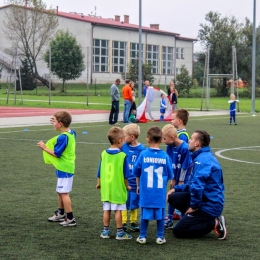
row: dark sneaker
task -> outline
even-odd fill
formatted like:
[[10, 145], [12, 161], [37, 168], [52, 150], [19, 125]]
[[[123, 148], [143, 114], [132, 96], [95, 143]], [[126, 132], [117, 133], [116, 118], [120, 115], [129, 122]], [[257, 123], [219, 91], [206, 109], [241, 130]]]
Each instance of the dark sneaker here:
[[139, 232], [140, 230], [139, 226], [135, 223], [131, 223], [130, 226], [130, 230], [134, 232]]
[[218, 223], [214, 228], [214, 232], [219, 236], [218, 239], [220, 240], [224, 240], [226, 238], [227, 234], [227, 232], [225, 220], [224, 216], [221, 216], [217, 218], [218, 222]]
[[76, 221], [74, 217], [73, 219], [69, 220], [71, 219], [67, 219], [59, 224], [62, 226], [68, 227], [71, 226], [76, 226]]
[[122, 227], [125, 232], [127, 231], [127, 224], [125, 223], [123, 223]]
[[66, 218], [66, 216], [64, 215], [59, 214], [57, 210], [53, 216], [48, 218], [48, 221], [53, 222], [61, 222], [65, 220]]
[[173, 227], [173, 221], [171, 220], [167, 220], [166, 222], [165, 220], [164, 228], [167, 229], [172, 229]]

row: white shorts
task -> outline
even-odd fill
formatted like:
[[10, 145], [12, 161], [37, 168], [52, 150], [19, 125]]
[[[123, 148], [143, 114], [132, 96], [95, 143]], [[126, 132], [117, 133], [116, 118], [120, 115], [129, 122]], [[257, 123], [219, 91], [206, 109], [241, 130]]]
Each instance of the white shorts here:
[[114, 211], [119, 210], [126, 210], [126, 204], [116, 204], [108, 202], [103, 202], [103, 210], [112, 210]]
[[56, 192], [59, 193], [68, 193], [72, 190], [73, 178], [75, 176], [73, 176], [69, 178], [58, 178], [57, 181]]

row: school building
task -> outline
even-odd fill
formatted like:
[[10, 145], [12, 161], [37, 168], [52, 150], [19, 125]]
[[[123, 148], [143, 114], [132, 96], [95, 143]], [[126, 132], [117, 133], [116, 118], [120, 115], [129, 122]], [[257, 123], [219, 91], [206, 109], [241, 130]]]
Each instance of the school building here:
[[[57, 6], [56, 12], [59, 21], [59, 25], [57, 29], [67, 30], [76, 37], [77, 41], [81, 44], [85, 57], [85, 64], [86, 68], [81, 77], [74, 82], [86, 82], [87, 78], [89, 83], [111, 83], [117, 78], [121, 78], [121, 73], [127, 71], [128, 64], [137, 57], [139, 50], [139, 24], [131, 24], [131, 17], [128, 15], [116, 15], [110, 18], [106, 18], [74, 12], [69, 13], [60, 11]], [[153, 68], [153, 72], [155, 79], [155, 83], [163, 84], [172, 80], [179, 71], [180, 66], [184, 64], [192, 75], [193, 63], [193, 45], [196, 39], [181, 36], [179, 33], [170, 32], [162, 30], [158, 24], [150, 24], [150, 27], [142, 26], [142, 51], [141, 55], [144, 63], [152, 62]], [[4, 24], [5, 11], [12, 6], [4, 6], [0, 8], [0, 65], [4, 66], [4, 70], [2, 73], [2, 81], [8, 76], [7, 59], [10, 63], [13, 57], [5, 51], [12, 48], [12, 47], [5, 37], [2, 28]], [[48, 75], [49, 71], [44, 61], [39, 59], [37, 65], [40, 76]], [[59, 81], [54, 78], [53, 81]]]

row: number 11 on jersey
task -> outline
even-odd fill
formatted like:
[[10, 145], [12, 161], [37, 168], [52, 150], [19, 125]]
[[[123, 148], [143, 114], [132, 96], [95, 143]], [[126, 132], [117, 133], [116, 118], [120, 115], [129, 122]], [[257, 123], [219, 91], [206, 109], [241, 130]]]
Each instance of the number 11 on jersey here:
[[157, 187], [158, 188], [163, 188], [163, 176], [162, 178], [163, 172], [163, 167], [159, 167], [155, 169], [154, 170], [154, 166], [149, 166], [149, 167], [144, 169], [144, 172], [147, 172], [148, 175], [147, 180], [147, 187], [149, 188], [153, 188], [154, 186], [154, 173], [158, 174], [157, 175], [158, 182]]

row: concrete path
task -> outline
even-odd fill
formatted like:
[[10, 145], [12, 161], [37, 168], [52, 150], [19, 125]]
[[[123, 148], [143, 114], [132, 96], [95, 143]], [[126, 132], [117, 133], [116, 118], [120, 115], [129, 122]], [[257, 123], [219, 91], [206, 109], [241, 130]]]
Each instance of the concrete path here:
[[[51, 113], [50, 115], [38, 116], [8, 117], [0, 118], [0, 128], [19, 127], [39, 126], [40, 125], [49, 125], [50, 123], [50, 118], [52, 115]], [[72, 114], [73, 118], [73, 123], [80, 123], [101, 122], [108, 122], [109, 112], [109, 111], [104, 112], [103, 110], [101, 114], [94, 113], [92, 114], [91, 112], [87, 114], [75, 115]], [[217, 110], [219, 111], [190, 111], [190, 117], [199, 116], [210, 116], [223, 115], [227, 116], [229, 115], [229, 111], [225, 110], [221, 111]], [[118, 118], [122, 118], [122, 113], [120, 113]]]

